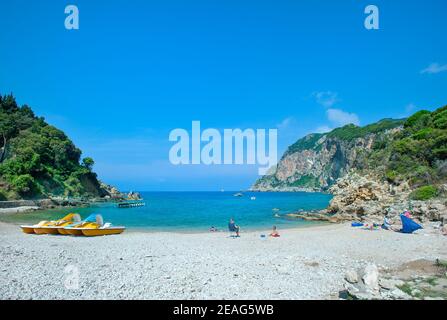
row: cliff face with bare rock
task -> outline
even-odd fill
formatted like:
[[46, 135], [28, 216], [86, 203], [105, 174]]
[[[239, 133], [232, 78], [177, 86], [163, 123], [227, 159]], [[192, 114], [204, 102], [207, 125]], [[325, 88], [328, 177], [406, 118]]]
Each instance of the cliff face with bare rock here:
[[340, 178], [344, 176], [353, 168], [361, 168], [377, 142], [385, 139], [399, 131], [403, 121], [386, 119], [374, 125], [365, 128], [367, 130], [351, 125], [338, 129], [326, 134], [311, 134], [297, 141], [294, 145], [290, 146], [278, 164], [276, 168], [260, 179], [252, 187], [252, 191], [326, 191]]
[[252, 191], [325, 191], [334, 195], [328, 208], [319, 212], [293, 214], [289, 216], [313, 220], [326, 220], [334, 222], [355, 220], [364, 221], [382, 221], [384, 214], [397, 222], [400, 213], [410, 209], [418, 222], [447, 219], [447, 106], [431, 112], [423, 110], [416, 113], [407, 119], [399, 120], [386, 119], [364, 127], [349, 125], [324, 134], [311, 134], [299, 140], [288, 149], [276, 167], [252, 186]]

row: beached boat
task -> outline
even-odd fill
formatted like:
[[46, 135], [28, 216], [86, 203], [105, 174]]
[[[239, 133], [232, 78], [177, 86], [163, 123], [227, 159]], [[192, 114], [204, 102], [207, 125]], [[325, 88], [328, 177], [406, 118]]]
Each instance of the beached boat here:
[[58, 234], [58, 227], [56, 226], [43, 226], [34, 229], [35, 234]]
[[99, 225], [97, 221], [97, 214], [92, 214], [82, 221], [72, 224], [59, 228], [58, 229], [58, 233], [65, 235], [72, 235], [81, 236], [83, 235], [82, 230], [82, 228], [93, 228]]
[[35, 225], [24, 225], [20, 226], [23, 232], [27, 234], [58, 234], [58, 228], [66, 226], [71, 224], [77, 221], [80, 221], [80, 217], [79, 214], [71, 213], [61, 219], [54, 221], [42, 221]]
[[98, 236], [113, 235], [120, 234], [124, 232], [126, 228], [122, 226], [113, 226], [106, 224], [102, 227], [98, 228], [83, 228], [82, 231], [83, 235], [86, 236], [92, 237], [93, 236]]
[[20, 226], [23, 232], [27, 234], [32, 234], [36, 233], [34, 231], [34, 227], [32, 226]]
[[103, 219], [101, 215], [97, 215], [93, 214], [88, 217], [83, 223], [73, 226], [65, 227], [64, 230], [67, 234], [71, 235], [80, 236], [90, 236], [88, 237], [96, 236], [100, 236], [120, 234], [125, 231], [125, 227], [121, 226], [114, 226], [110, 223], [103, 223]]

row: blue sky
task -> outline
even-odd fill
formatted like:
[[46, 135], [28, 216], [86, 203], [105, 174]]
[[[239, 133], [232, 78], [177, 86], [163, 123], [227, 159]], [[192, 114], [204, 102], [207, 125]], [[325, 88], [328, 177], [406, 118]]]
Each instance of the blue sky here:
[[[278, 128], [279, 153], [300, 137], [310, 132], [323, 131], [351, 121], [363, 125], [388, 117], [401, 118], [423, 108], [431, 110], [447, 104], [447, 25], [445, 0], [383, 1], [344, 0], [336, 1], [141, 1], [98, 1], [74, 0], [70, 2], [45, 0], [35, 1], [18, 1], [0, 2], [0, 93], [13, 92], [21, 104], [27, 103], [50, 123], [64, 130], [82, 150], [96, 161], [95, 170], [103, 180], [126, 190], [235, 190], [249, 187], [257, 177], [257, 166], [171, 166], [167, 154], [172, 145], [167, 138], [173, 128], [190, 128], [192, 120], [200, 120], [203, 128]], [[80, 11], [80, 30], [69, 31], [64, 28], [64, 7], [69, 4], [76, 4]], [[363, 11], [368, 4], [376, 4], [380, 10], [380, 30], [365, 30], [363, 23], [366, 16]]]

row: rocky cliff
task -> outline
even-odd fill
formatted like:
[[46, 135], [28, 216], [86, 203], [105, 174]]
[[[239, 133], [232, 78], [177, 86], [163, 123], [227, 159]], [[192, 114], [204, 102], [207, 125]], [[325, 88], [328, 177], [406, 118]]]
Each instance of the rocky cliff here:
[[397, 120], [385, 119], [375, 124], [362, 128], [351, 125], [337, 129], [326, 134], [311, 134], [299, 140], [288, 149], [276, 167], [265, 176], [258, 180], [252, 187], [252, 191], [326, 191], [340, 178], [344, 176], [353, 168], [364, 168], [365, 160], [376, 145], [376, 142], [388, 139], [392, 135], [401, 130], [403, 120]]
[[364, 127], [350, 125], [336, 129], [326, 134], [312, 134], [298, 141], [288, 149], [276, 167], [254, 184], [251, 190], [258, 191], [327, 191], [334, 195], [328, 208], [317, 213], [297, 214], [289, 215], [298, 218], [325, 220], [334, 222], [355, 220], [380, 222], [385, 214], [398, 224], [400, 212], [410, 210], [416, 220], [421, 222], [429, 220], [447, 220], [447, 105], [432, 112], [424, 110], [418, 112], [407, 119], [401, 120], [386, 119]]

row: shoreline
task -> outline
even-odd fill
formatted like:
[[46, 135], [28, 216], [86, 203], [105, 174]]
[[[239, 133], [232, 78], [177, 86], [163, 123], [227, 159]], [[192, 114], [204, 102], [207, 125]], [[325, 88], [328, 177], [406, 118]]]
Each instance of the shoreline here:
[[[352, 228], [347, 224], [335, 224], [306, 228], [282, 229], [280, 238], [260, 238], [258, 232], [246, 232], [236, 239], [223, 232], [214, 233], [126, 232], [120, 235], [94, 238], [23, 234], [17, 226], [7, 223], [0, 223], [0, 254], [3, 260], [0, 281], [0, 298], [5, 299], [217, 299], [299, 299], [325, 299], [333, 297], [343, 289], [345, 273], [350, 269], [360, 269], [372, 263], [377, 265], [382, 274], [407, 262], [422, 259], [447, 259], [447, 237], [442, 236], [429, 226], [420, 233], [409, 235], [386, 231], [370, 231]], [[79, 289], [67, 289], [64, 284], [67, 268], [74, 268], [79, 271]]]
[[[53, 220], [64, 214], [71, 212], [76, 212], [90, 214], [91, 209], [108, 203], [112, 203], [115, 201], [91, 201], [88, 205], [78, 206], [75, 205], [46, 208], [33, 208], [29, 211], [21, 210], [17, 208], [10, 208], [8, 212], [0, 213], [0, 222], [8, 223], [17, 225], [24, 224], [35, 224], [42, 220]], [[265, 232], [269, 233], [274, 225], [278, 225], [281, 230], [286, 229], [307, 228], [319, 225], [331, 224], [327, 221], [311, 221], [304, 219], [298, 219], [288, 216], [294, 212], [298, 212], [312, 214], [318, 210], [313, 209], [306, 211], [295, 205], [277, 216], [272, 208], [272, 221], [265, 219], [260, 222], [252, 221], [246, 221], [240, 224], [242, 232]], [[127, 227], [126, 232], [135, 232], [154, 233], [159, 232], [188, 234], [192, 234], [201, 233], [199, 234], [209, 233], [209, 229], [213, 225], [219, 229], [218, 233], [223, 233], [227, 232], [227, 221], [219, 219], [207, 225], [205, 219], [198, 224], [188, 223], [185, 225], [178, 225], [178, 223], [168, 224], [168, 228], [159, 223], [153, 226], [149, 224], [139, 227], [137, 222], [134, 227], [126, 225], [126, 220], [116, 219], [115, 224]], [[329, 202], [320, 204], [319, 208], [325, 208]], [[233, 191], [226, 191], [227, 194], [233, 194]], [[214, 191], [210, 191], [210, 193], [221, 193]], [[295, 206], [299, 208], [294, 210]]]
[[[150, 234], [158, 234], [156, 233], [165, 234], [193, 234], [197, 235], [206, 234], [227, 234], [230, 232], [226, 229], [219, 229], [215, 232], [211, 232], [208, 230], [196, 228], [194, 229], [186, 229], [182, 230], [178, 229], [167, 230], [157, 229], [153, 229], [141, 227], [126, 227], [125, 233]], [[337, 225], [337, 224], [324, 221], [305, 221], [306, 223], [289, 227], [285, 226], [281, 226], [280, 230], [295, 230], [308, 229], [322, 227], [328, 227], [332, 225]], [[269, 234], [271, 232], [271, 228], [253, 228], [246, 229], [242, 227], [241, 230], [241, 234], [254, 234], [265, 233]], [[16, 221], [4, 221], [0, 219], [0, 230], [2, 224], [12, 226], [18, 227], [21, 225], [26, 224], [26, 222]], [[11, 213], [9, 214], [13, 215], [16, 213]]]

